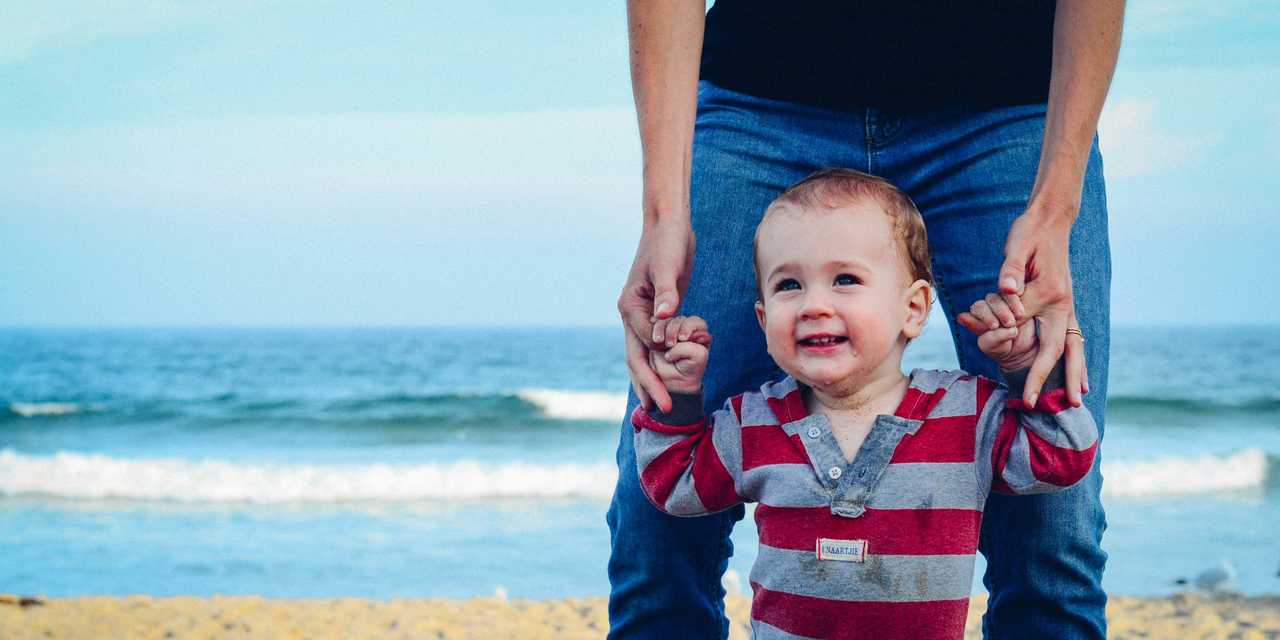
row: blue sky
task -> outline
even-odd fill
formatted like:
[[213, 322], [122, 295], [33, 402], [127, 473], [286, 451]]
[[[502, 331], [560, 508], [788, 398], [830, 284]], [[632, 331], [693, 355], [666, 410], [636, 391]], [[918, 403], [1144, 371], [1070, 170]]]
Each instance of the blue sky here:
[[[8, 3], [0, 31], [0, 325], [414, 325], [613, 324], [613, 303], [639, 236], [639, 154], [627, 74], [624, 3], [376, 3], [245, 2]], [[1101, 130], [1109, 194], [1114, 265], [1113, 318], [1119, 324], [1280, 324], [1280, 304], [1270, 292], [1280, 240], [1276, 201], [1280, 201], [1280, 7], [1271, 3], [1130, 2], [1124, 48]]]

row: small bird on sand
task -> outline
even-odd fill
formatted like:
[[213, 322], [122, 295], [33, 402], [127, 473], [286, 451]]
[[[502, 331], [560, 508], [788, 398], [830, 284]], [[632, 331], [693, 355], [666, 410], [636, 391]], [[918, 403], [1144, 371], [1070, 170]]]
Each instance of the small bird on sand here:
[[1184, 586], [1189, 583], [1197, 590], [1214, 595], [1226, 592], [1234, 585], [1234, 580], [1237, 576], [1238, 572], [1234, 564], [1229, 559], [1223, 559], [1219, 566], [1213, 567], [1202, 572], [1190, 580], [1186, 578], [1179, 578], [1174, 581], [1175, 585]]
[[722, 586], [728, 595], [741, 595], [744, 593], [740, 575], [734, 570], [728, 569], [722, 578]]

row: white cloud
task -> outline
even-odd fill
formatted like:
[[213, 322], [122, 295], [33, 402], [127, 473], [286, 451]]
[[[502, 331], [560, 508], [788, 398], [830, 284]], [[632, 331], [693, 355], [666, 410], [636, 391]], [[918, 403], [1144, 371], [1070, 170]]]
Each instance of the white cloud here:
[[42, 50], [82, 44], [104, 37], [142, 34], [186, 23], [235, 14], [258, 3], [244, 0], [238, 2], [203, 0], [182, 2], [175, 0], [153, 0], [146, 2], [129, 2], [117, 0], [57, 0], [30, 2], [14, 0], [5, 3], [0, 24], [0, 65], [20, 61]]
[[1149, 34], [1168, 34], [1179, 31], [1203, 28], [1207, 23], [1231, 19], [1246, 21], [1274, 19], [1280, 15], [1280, 6], [1270, 2], [1258, 2], [1251, 0], [1219, 0], [1213, 3], [1200, 0], [1138, 0], [1127, 5], [1126, 28], [1134, 28]]
[[1103, 111], [1099, 125], [1099, 139], [1106, 163], [1108, 178], [1134, 177], [1166, 171], [1191, 165], [1205, 149], [1221, 140], [1221, 134], [1206, 134], [1188, 135], [1160, 129], [1155, 124], [1156, 103], [1152, 100], [1129, 98], [1111, 101]]

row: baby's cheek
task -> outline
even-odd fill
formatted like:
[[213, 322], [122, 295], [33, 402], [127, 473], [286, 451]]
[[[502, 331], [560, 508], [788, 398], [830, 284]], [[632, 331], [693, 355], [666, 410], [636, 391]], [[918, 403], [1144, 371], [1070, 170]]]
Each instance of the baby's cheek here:
[[790, 373], [787, 359], [785, 355], [772, 337], [767, 335], [766, 338], [766, 350], [770, 357], [785, 371]]

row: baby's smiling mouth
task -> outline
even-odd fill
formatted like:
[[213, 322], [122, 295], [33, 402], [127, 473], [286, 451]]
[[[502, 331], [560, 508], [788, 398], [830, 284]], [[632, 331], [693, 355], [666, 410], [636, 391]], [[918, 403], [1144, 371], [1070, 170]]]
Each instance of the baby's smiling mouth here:
[[828, 346], [845, 342], [849, 339], [845, 336], [841, 336], [826, 334], [819, 334], [802, 338], [797, 342], [804, 346]]

